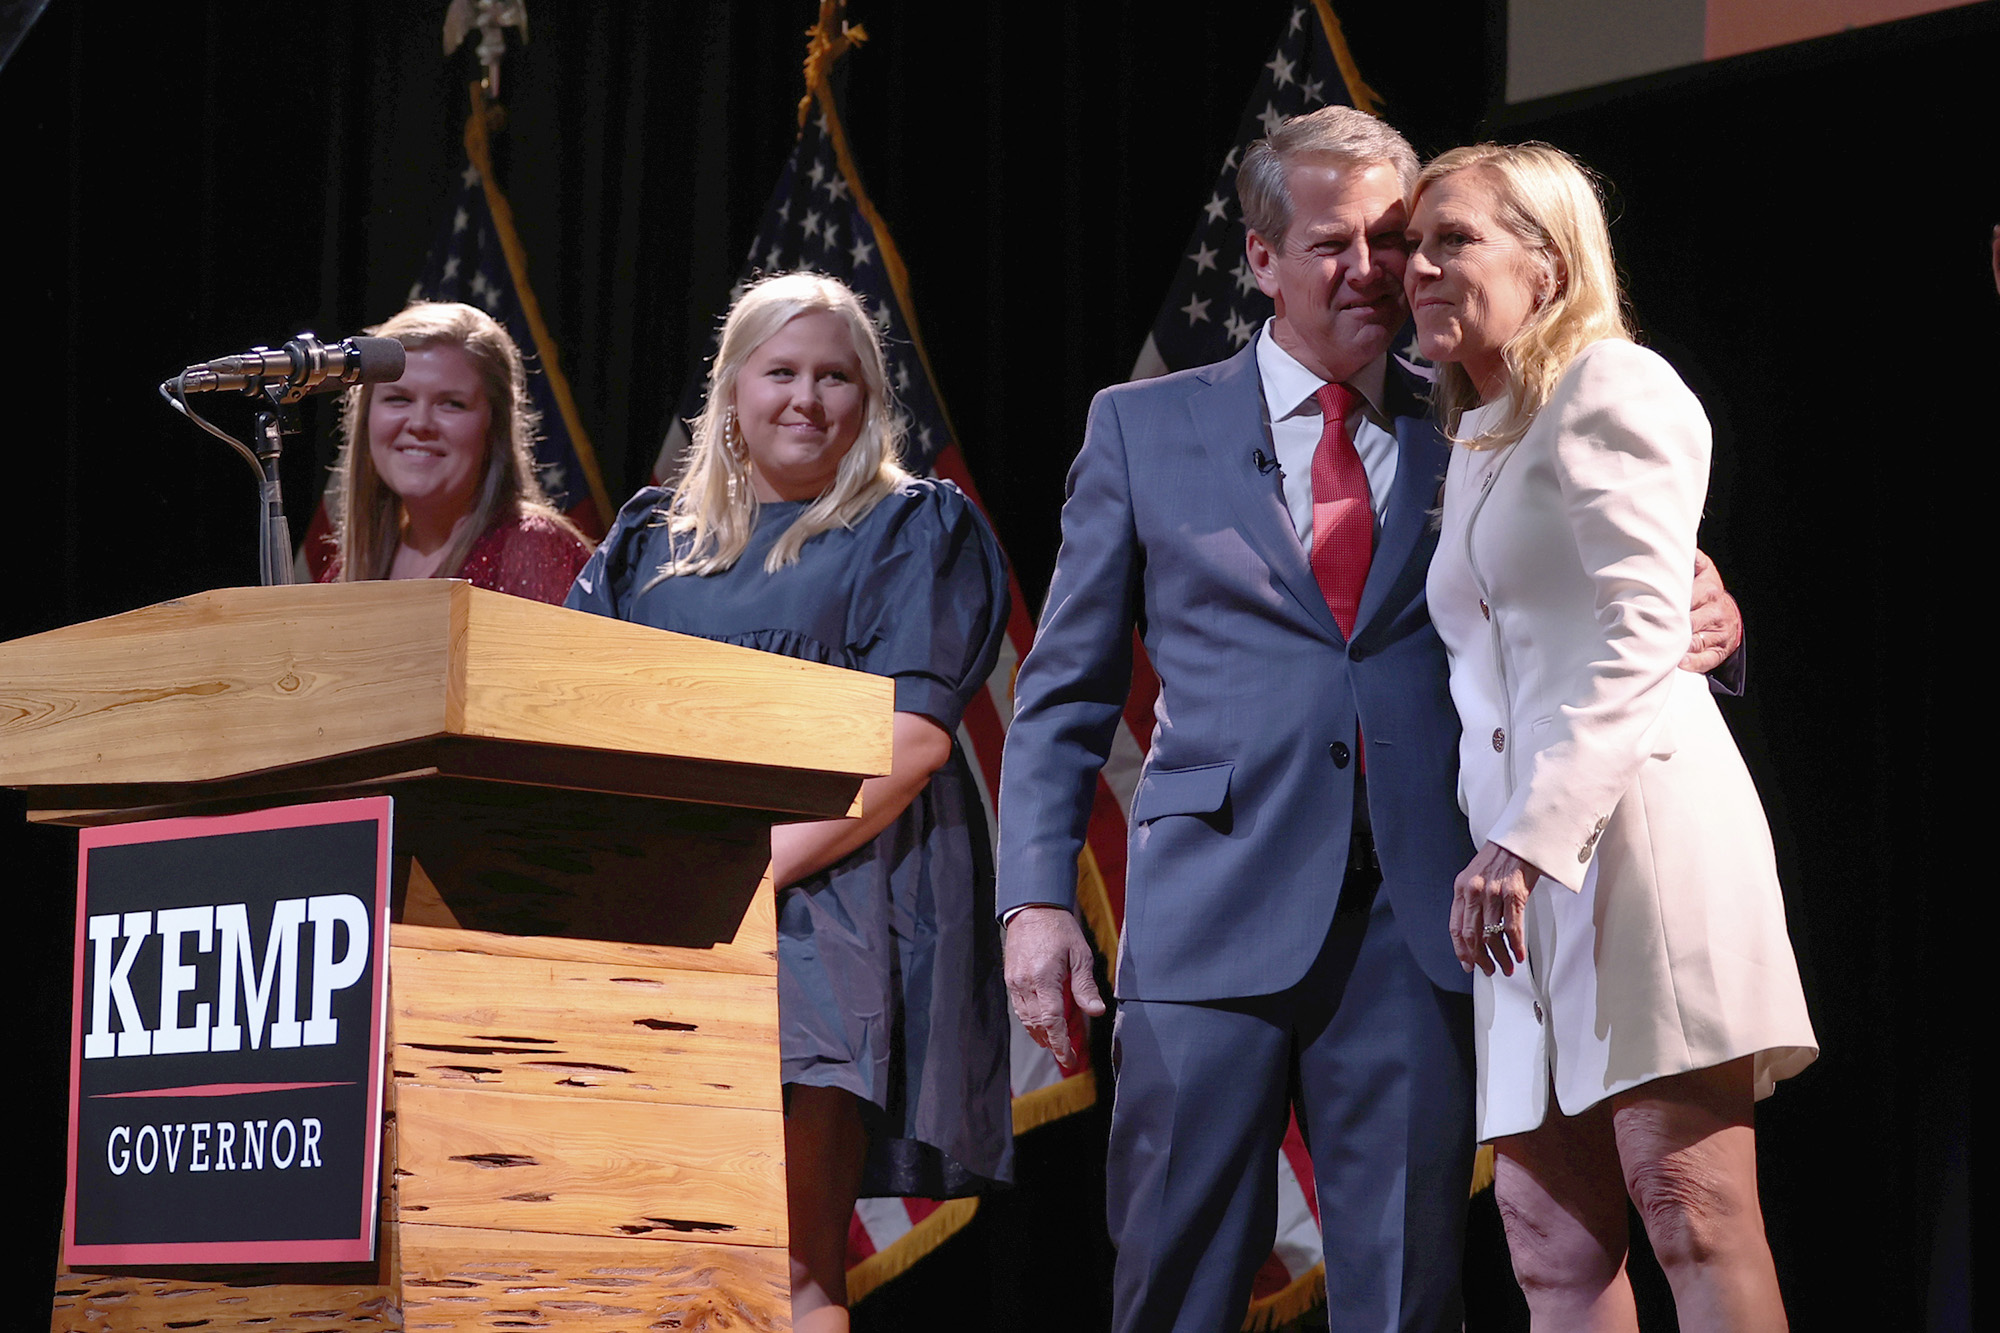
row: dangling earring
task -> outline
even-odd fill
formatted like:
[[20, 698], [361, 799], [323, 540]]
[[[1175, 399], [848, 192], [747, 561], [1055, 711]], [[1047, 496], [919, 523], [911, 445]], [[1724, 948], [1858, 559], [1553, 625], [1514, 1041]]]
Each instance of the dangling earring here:
[[735, 407], [731, 406], [726, 408], [723, 426], [723, 449], [731, 463], [739, 467], [748, 461], [747, 447], [742, 438]]

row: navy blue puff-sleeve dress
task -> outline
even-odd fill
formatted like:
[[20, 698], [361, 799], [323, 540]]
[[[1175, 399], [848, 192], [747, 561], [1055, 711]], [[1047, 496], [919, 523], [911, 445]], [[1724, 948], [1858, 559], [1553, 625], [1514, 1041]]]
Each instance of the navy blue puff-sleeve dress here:
[[[862, 1100], [871, 1141], [861, 1194], [944, 1198], [974, 1193], [1012, 1176], [1007, 1014], [994, 903], [991, 847], [982, 801], [962, 749], [954, 742], [952, 756], [891, 827], [835, 865], [780, 891], [777, 898], [782, 1079], [785, 1083], [843, 1088]], [[912, 479], [849, 529], [824, 532], [804, 545], [797, 563], [771, 575], [763, 569], [767, 552], [805, 507], [803, 502], [762, 503], [749, 545], [732, 568], [719, 574], [653, 580], [675, 551], [665, 515], [670, 493], [650, 487], [630, 500], [568, 594], [567, 606], [663, 629], [893, 678], [896, 711], [920, 714], [955, 734], [963, 711], [995, 665], [1009, 611], [1006, 566], [990, 527], [961, 491], [947, 482]]]

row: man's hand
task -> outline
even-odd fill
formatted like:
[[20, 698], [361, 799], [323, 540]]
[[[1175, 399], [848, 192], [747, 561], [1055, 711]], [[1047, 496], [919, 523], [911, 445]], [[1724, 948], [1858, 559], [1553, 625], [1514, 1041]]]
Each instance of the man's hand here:
[[1681, 664], [1681, 669], [1705, 675], [1726, 661], [1742, 643], [1744, 628], [1741, 613], [1734, 599], [1727, 591], [1714, 564], [1704, 552], [1697, 550], [1691, 609], [1692, 638], [1688, 652]]
[[1033, 1040], [1050, 1051], [1065, 1073], [1078, 1068], [1084, 1034], [1081, 1022], [1073, 1021], [1073, 1009], [1094, 1017], [1106, 1012], [1093, 977], [1093, 954], [1074, 915], [1063, 908], [1031, 905], [1015, 914], [1005, 929], [1005, 978], [1014, 1013]]

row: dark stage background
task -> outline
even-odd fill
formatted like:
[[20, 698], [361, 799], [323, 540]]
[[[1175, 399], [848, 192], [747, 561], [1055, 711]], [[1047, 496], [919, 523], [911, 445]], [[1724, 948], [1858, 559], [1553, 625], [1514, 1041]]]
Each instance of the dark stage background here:
[[[1992, 98], [2000, 5], [1987, 4], [1541, 106], [1497, 113], [1503, 12], [1482, 0], [1417, 5], [1338, 2], [1358, 66], [1425, 154], [1480, 135], [1550, 139], [1614, 182], [1615, 237], [1647, 338], [1696, 386], [1718, 428], [1715, 479], [1704, 537], [1750, 617], [1752, 690], [1728, 711], [1773, 817], [1796, 945], [1826, 1055], [1759, 1111], [1765, 1212], [1797, 1326], [1964, 1327], [1969, 1316], [1967, 1030], [1985, 1013], [1960, 1007], [1982, 910], [1969, 895], [1970, 775], [1945, 772], [1974, 726], [1971, 637], [1982, 569], [1977, 516], [1952, 515], [1987, 444], [2000, 307], [1988, 268], [1988, 230], [2000, 216]], [[439, 59], [443, 0], [336, 7], [103, 6], [56, 0], [0, 74], [0, 120], [9, 130], [4, 352], [15, 401], [6, 430], [18, 506], [4, 529], [0, 637], [12, 637], [255, 577], [254, 494], [240, 460], [164, 408], [152, 386], [183, 364], [311, 330], [342, 335], [397, 309], [445, 211], [461, 156], [470, 55]], [[1032, 601], [1052, 566], [1062, 481], [1094, 390], [1128, 373], [1287, 4], [948, 5], [855, 0], [873, 40], [848, 61], [850, 133], [864, 178], [904, 252], [930, 354], [968, 458]], [[508, 55], [499, 160], [540, 296], [615, 499], [643, 480], [789, 149], [810, 0], [779, 3], [535, 4], [531, 44]], [[1020, 1185], [922, 1266], [858, 1307], [861, 1328], [1102, 1328], [1108, 1308], [1099, 1111], [1023, 1139]], [[69, 835], [21, 827], [17, 802], [0, 812], [29, 1054], [17, 1068], [16, 1176], [29, 1231], [57, 1232], [73, 875]], [[1525, 1328], [1488, 1202], [1475, 1216], [1469, 1328]], [[301, 532], [332, 440], [324, 404], [288, 459], [287, 504]], [[1641, 1272], [1650, 1328], [1672, 1326], [1657, 1272]], [[44, 1288], [28, 1280], [21, 1327], [45, 1318]]]

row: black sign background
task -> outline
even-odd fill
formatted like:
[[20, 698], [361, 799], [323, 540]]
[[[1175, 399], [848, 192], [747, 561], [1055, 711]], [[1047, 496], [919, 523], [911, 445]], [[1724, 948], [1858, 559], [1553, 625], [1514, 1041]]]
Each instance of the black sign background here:
[[[75, 1078], [72, 1247], [371, 1240], [372, 1148], [379, 1135], [375, 1080], [380, 1048], [373, 1031], [382, 917], [378, 892], [383, 860], [378, 818], [353, 819], [358, 803], [342, 802], [341, 822], [187, 836], [201, 824], [181, 820], [172, 840], [88, 848], [78, 934], [92, 915], [245, 902], [255, 967], [261, 971], [277, 900], [348, 894], [360, 900], [371, 923], [367, 963], [360, 980], [332, 994], [331, 1014], [341, 1024], [337, 1044], [273, 1050], [268, 1041], [283, 973], [273, 975], [260, 1048], [250, 1048], [249, 1016], [239, 993], [236, 1021], [243, 1029], [241, 1050], [82, 1059], [83, 1036], [91, 1030], [96, 942], [84, 939], [79, 962], [79, 1006], [73, 1030]], [[192, 1171], [195, 1124], [234, 1121], [237, 1157], [244, 1155], [243, 1121], [266, 1121], [263, 1169], [215, 1170], [219, 1138], [211, 1129], [205, 1146], [210, 1170]], [[106, 1150], [115, 1127], [129, 1126], [134, 1142], [144, 1125], [184, 1125], [172, 1170], [164, 1143], [151, 1173], [142, 1173], [135, 1157], [122, 1174], [114, 1173]], [[181, 1023], [190, 1025], [203, 1002], [214, 1024], [222, 955], [219, 933], [204, 953], [193, 932], [182, 936], [180, 962], [197, 966], [196, 985], [181, 996]], [[146, 944], [129, 974], [141, 1014], [157, 1030], [161, 949], [157, 934]], [[297, 934], [297, 1020], [310, 1017], [315, 924], [308, 921]], [[223, 1085], [316, 1083], [330, 1086], [208, 1095], [115, 1095]], [[305, 1119], [321, 1122], [317, 1167], [301, 1165]], [[276, 1166], [283, 1120], [295, 1134], [290, 1168]], [[337, 927], [333, 958], [357, 946]], [[125, 945], [122, 936], [111, 943], [113, 964]], [[265, 817], [297, 818], [298, 808]], [[388, 802], [370, 802], [386, 819]], [[176, 1251], [175, 1262], [201, 1261]]]

